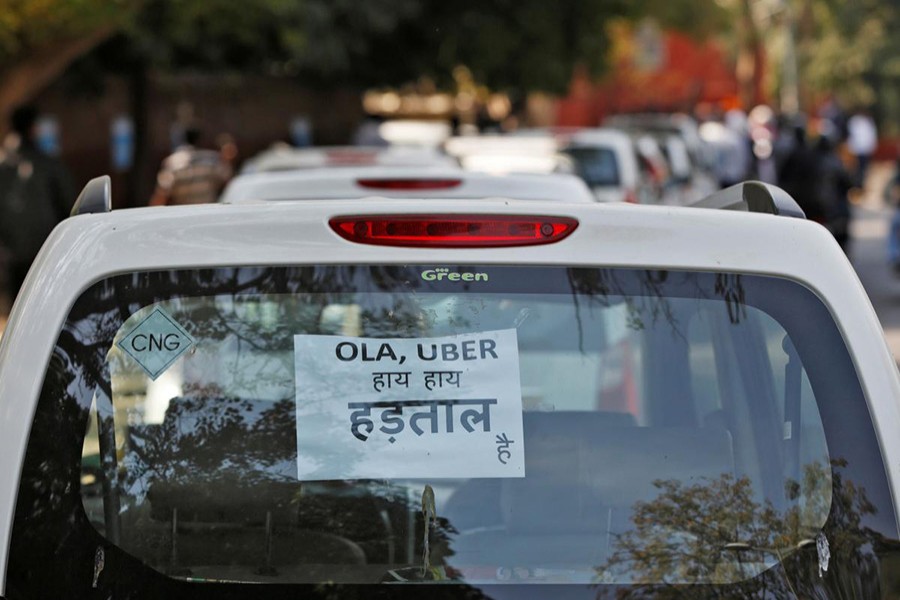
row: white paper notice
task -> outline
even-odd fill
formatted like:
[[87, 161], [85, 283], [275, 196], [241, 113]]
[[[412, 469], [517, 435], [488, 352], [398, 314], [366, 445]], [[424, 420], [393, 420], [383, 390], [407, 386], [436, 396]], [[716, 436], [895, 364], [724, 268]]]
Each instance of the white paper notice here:
[[516, 329], [434, 338], [363, 338], [339, 336], [299, 335], [294, 336], [295, 357], [298, 472], [299, 480], [336, 480], [343, 479], [524, 477], [524, 442], [522, 430], [522, 410]]

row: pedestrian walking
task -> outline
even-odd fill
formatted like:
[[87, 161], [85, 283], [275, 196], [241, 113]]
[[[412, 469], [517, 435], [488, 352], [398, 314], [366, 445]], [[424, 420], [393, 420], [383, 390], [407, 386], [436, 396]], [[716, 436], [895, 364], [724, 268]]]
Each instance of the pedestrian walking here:
[[815, 183], [818, 176], [818, 159], [814, 151], [809, 147], [807, 142], [805, 128], [796, 124], [793, 128], [793, 143], [778, 171], [778, 181], [780, 186], [793, 197], [809, 219], [822, 223], [826, 222], [828, 214], [826, 203], [819, 197], [819, 191]]
[[217, 201], [219, 195], [232, 174], [232, 169], [219, 151], [199, 148], [202, 134], [199, 128], [189, 126], [184, 133], [185, 142], [176, 148], [174, 152], [163, 160], [157, 179], [157, 186], [149, 205], [178, 205], [212, 203]]
[[848, 195], [853, 186], [853, 180], [836, 151], [834, 141], [826, 135], [820, 135], [816, 143], [815, 151], [817, 175], [813, 181], [817, 189], [819, 199], [823, 206], [825, 219], [824, 224], [834, 236], [846, 254], [849, 250], [849, 229], [851, 218], [851, 209]]
[[900, 275], [900, 157], [898, 157], [895, 166], [895, 170], [893, 175], [885, 187], [883, 194], [885, 202], [894, 207], [890, 230], [888, 237], [888, 259], [896, 274]]
[[75, 191], [68, 173], [61, 161], [44, 153], [38, 148], [35, 137], [39, 112], [31, 105], [17, 108], [10, 118], [10, 131], [6, 136], [0, 149], [0, 243], [8, 256], [7, 277], [10, 297], [15, 298], [35, 257], [52, 229], [69, 214], [75, 198]]
[[863, 109], [849, 118], [847, 125], [848, 135], [847, 142], [849, 150], [856, 160], [855, 186], [861, 189], [865, 188], [865, 177], [872, 157], [877, 147], [877, 129], [874, 121], [868, 110]]

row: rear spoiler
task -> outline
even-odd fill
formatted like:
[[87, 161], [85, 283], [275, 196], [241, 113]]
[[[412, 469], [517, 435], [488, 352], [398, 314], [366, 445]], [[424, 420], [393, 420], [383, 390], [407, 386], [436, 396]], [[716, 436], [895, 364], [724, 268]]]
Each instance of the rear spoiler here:
[[71, 211], [70, 216], [76, 216], [84, 214], [105, 213], [110, 211], [112, 206], [111, 189], [111, 179], [107, 174], [99, 177], [92, 179], [87, 183], [78, 197]]
[[763, 213], [805, 219], [806, 215], [794, 199], [784, 190], [776, 186], [758, 181], [747, 181], [724, 189], [710, 195], [688, 206], [692, 207], [747, 211], [748, 212]]

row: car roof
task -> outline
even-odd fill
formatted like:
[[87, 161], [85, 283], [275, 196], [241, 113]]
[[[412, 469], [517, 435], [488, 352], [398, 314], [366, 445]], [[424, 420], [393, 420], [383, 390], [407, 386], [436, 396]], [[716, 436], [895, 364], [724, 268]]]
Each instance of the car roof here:
[[[84, 214], [64, 220], [54, 231], [40, 255], [34, 271], [48, 277], [47, 262], [58, 263], [65, 269], [53, 269], [53, 289], [74, 283], [78, 288], [111, 272], [219, 265], [281, 264], [383, 260], [404, 262], [447, 258], [517, 264], [532, 261], [567, 264], [641, 265], [654, 268], [723, 270], [777, 274], [813, 281], [828, 279], [819, 261], [831, 259], [854, 273], [824, 227], [803, 219], [725, 210], [493, 199], [428, 199], [422, 196], [408, 199], [381, 198], [376, 204], [365, 199], [289, 201], [236, 205], [222, 204], [125, 209], [96, 214]], [[513, 214], [570, 216], [582, 223], [570, 237], [556, 244], [531, 248], [446, 250], [418, 249], [411, 256], [409, 249], [363, 247], [343, 241], [324, 224], [333, 216], [361, 214]], [[311, 254], [309, 244], [321, 248]], [[86, 252], [93, 259], [83, 261]]]
[[444, 146], [447, 153], [457, 158], [461, 165], [468, 170], [495, 173], [537, 173], [570, 172], [574, 170], [566, 157], [559, 152], [558, 143], [551, 135], [514, 135], [460, 136], [449, 139]]
[[418, 147], [437, 147], [452, 135], [453, 129], [450, 123], [446, 121], [442, 121], [407, 119], [396, 119], [383, 122], [379, 127], [379, 134], [390, 144], [408, 145]]
[[[526, 174], [496, 175], [445, 168], [361, 167], [299, 170], [295, 171], [257, 173], [238, 176], [231, 181], [219, 200], [224, 203], [239, 203], [278, 200], [341, 199], [376, 197], [444, 199], [497, 197], [524, 200], [539, 200], [577, 202], [593, 202], [593, 196], [581, 179], [567, 174]], [[436, 186], [430, 190], [403, 185], [411, 182], [432, 183]]]
[[456, 160], [435, 148], [403, 145], [389, 146], [330, 146], [303, 148], [297, 148], [286, 145], [278, 145], [247, 160], [240, 173], [248, 173], [293, 170], [300, 169], [357, 166], [435, 166], [452, 167], [458, 164]]
[[630, 138], [629, 134], [617, 128], [597, 128], [585, 129], [575, 132], [568, 136], [568, 141], [569, 145], [595, 144], [602, 145], [619, 145], [630, 146]]

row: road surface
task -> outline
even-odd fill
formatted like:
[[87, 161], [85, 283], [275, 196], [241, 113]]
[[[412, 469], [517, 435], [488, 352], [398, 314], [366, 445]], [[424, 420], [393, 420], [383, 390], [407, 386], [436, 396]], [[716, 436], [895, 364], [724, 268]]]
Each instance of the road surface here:
[[870, 193], [870, 198], [863, 204], [855, 207], [854, 221], [852, 227], [853, 242], [850, 251], [851, 260], [872, 302], [884, 330], [887, 340], [896, 360], [900, 361], [900, 277], [894, 273], [887, 261], [886, 239], [891, 217], [891, 209], [884, 207], [879, 198], [873, 198]]

